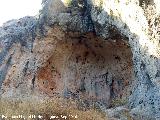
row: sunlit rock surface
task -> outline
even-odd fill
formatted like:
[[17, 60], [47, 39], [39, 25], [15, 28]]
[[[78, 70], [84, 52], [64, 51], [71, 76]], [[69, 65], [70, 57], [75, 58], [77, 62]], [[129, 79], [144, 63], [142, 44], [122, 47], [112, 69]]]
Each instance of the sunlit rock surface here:
[[[94, 101], [104, 108], [109, 108], [117, 106], [114, 103], [119, 100], [120, 104], [118, 105], [128, 105], [127, 113], [138, 119], [160, 119], [160, 91], [159, 85], [160, 78], [159, 55], [159, 36], [160, 26], [158, 1], [154, 0], [139, 1], [131, 0], [74, 0], [68, 1], [62, 0], [43, 0], [43, 8], [39, 14], [39, 18], [29, 17], [25, 17], [19, 20], [10, 21], [4, 24], [0, 29], [0, 75], [1, 97], [18, 98], [30, 98], [32, 95], [38, 98], [59, 96], [60, 97], [71, 98], [85, 101], [85, 104], [89, 106]], [[118, 108], [111, 111], [121, 111], [126, 110], [126, 108]], [[110, 117], [117, 117], [112, 114], [111, 113]], [[138, 118], [139, 115], [143, 116]]]

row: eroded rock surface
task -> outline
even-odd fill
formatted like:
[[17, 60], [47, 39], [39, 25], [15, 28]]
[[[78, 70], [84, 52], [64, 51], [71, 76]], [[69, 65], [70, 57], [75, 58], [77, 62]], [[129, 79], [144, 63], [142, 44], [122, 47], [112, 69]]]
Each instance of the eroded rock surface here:
[[20, 49], [21, 47], [17, 45], [17, 52], [11, 57], [13, 57], [11, 61], [18, 61], [18, 64], [13, 62], [3, 83], [3, 92], [2, 96], [17, 97], [23, 95], [37, 94], [41, 94], [49, 96], [63, 96], [68, 98], [72, 98], [85, 100], [89, 102], [101, 102], [105, 104], [109, 107], [110, 103], [113, 99], [120, 98], [127, 98], [131, 90], [131, 86], [130, 86], [133, 81], [133, 71], [132, 54], [129, 46], [125, 45], [127, 44], [121, 40], [107, 41], [97, 36], [93, 33], [82, 34], [76, 33], [71, 32], [67, 33], [56, 27], [53, 28], [50, 28], [50, 30], [44, 39], [36, 39], [34, 43], [32, 52], [27, 53], [25, 52], [21, 53]]

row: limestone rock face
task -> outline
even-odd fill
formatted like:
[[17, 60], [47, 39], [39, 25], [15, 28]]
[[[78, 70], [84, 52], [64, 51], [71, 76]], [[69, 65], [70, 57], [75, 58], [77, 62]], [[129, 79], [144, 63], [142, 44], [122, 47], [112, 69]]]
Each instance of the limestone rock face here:
[[[159, 19], [159, 17], [158, 12], [154, 12], [157, 10], [152, 6], [152, 8], [149, 3], [147, 8], [144, 10], [139, 6], [138, 6], [136, 2], [132, 2], [122, 1], [120, 0], [119, 2], [115, 1], [103, 1], [101, 6], [103, 8], [100, 13], [95, 6], [92, 9], [92, 17], [93, 23], [96, 23], [95, 28], [101, 36], [106, 37], [110, 36], [109, 30], [114, 28], [115, 29], [119, 31], [120, 33], [129, 38], [128, 42], [131, 48], [133, 56], [134, 69], [136, 80], [135, 88], [133, 90], [129, 100], [130, 102], [130, 107], [133, 108], [141, 109], [146, 116], [155, 117], [155, 115], [158, 120], [160, 116], [159, 109], [158, 109], [160, 105], [159, 102], [159, 75], [158, 77], [159, 69], [159, 34], [159, 30], [156, 28], [159, 28], [159, 24], [153, 24], [155, 25], [152, 24], [157, 22], [152, 19]], [[148, 12], [151, 12], [152, 10], [152, 15]], [[93, 4], [95, 4], [96, 5], [97, 4], [93, 2]], [[152, 21], [152, 23], [149, 22]], [[104, 19], [99, 19], [102, 18]]]
[[[51, 97], [58, 96], [85, 100], [89, 103], [98, 101], [104, 103], [108, 107], [110, 106], [110, 102], [114, 99], [119, 98], [125, 98], [129, 96], [129, 91], [131, 91], [131, 84], [133, 80], [133, 64], [131, 59], [132, 55], [130, 48], [122, 40], [118, 40], [114, 42], [105, 40], [99, 37], [92, 33], [82, 34], [71, 32], [67, 32], [62, 31], [59, 27], [53, 27], [55, 28], [50, 28], [44, 39], [40, 39], [36, 38], [33, 44], [32, 52], [21, 52], [21, 45], [12, 46], [17, 48], [16, 54], [13, 54], [13, 57], [10, 61], [12, 65], [10, 67], [3, 83], [2, 97], [20, 97], [34, 95], [40, 96], [40, 94], [42, 95]], [[18, 61], [18, 63], [14, 63], [14, 61]]]
[[[2, 86], [2, 84], [6, 76], [7, 75], [10, 68], [11, 66], [12, 68], [13, 63], [16, 64], [19, 62], [16, 60], [15, 62], [15, 59], [18, 59], [18, 58], [21, 53], [19, 52], [31, 52], [33, 47], [33, 43], [36, 36], [35, 31], [37, 20], [33, 17], [25, 17], [19, 20], [15, 20], [9, 21], [3, 25], [0, 29], [0, 44], [1, 48], [0, 53], [0, 86]], [[14, 56], [16, 57], [13, 57]]]
[[159, 86], [160, 76], [159, 43], [160, 19], [159, 21], [158, 2], [155, 0], [151, 1], [131, 0], [73, 0], [69, 1], [61, 0], [43, 0], [43, 8], [39, 14], [39, 18], [27, 17], [17, 20], [10, 21], [4, 24], [0, 29], [0, 89], [1, 87], [0, 93], [2, 98], [26, 98], [35, 97], [39, 98], [56, 96], [83, 100], [88, 105], [93, 102], [103, 105], [107, 108], [112, 107], [115, 100], [122, 100], [127, 99], [129, 107], [133, 116], [139, 114], [139, 113], [149, 119], [160, 119], [160, 97]]
[[91, 6], [86, 2], [88, 1], [79, 0], [75, 0], [71, 1], [69, 0], [68, 1], [68, 3], [64, 2], [68, 0], [66, 0], [63, 1], [59, 0], [48, 0], [44, 2], [43, 1], [44, 7], [41, 14], [40, 20], [43, 24], [45, 20], [45, 24], [50, 25], [58, 24], [59, 25], [65, 30], [74, 31], [78, 31], [84, 33], [92, 31], [94, 31], [94, 27], [92, 23], [90, 12], [91, 10]]

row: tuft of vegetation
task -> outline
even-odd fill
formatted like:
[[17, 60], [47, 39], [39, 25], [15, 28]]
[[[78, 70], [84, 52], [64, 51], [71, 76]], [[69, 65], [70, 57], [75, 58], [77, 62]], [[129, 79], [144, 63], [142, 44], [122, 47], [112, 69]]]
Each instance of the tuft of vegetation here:
[[103, 7], [103, 0], [100, 0], [99, 5], [102, 10]]
[[70, 7], [72, 4], [72, 0], [65, 0], [65, 5], [66, 3], [67, 7]]
[[125, 111], [122, 113], [127, 119], [128, 120], [133, 120], [133, 118], [130, 114], [129, 111]]
[[[80, 110], [78, 109], [77, 104], [75, 101], [68, 99], [59, 98], [56, 98], [52, 99], [48, 99], [43, 101], [32, 100], [34, 101], [20, 100], [12, 100], [4, 99], [0, 101], [0, 117], [1, 119], [3, 114], [6, 118], [7, 116], [7, 120], [13, 120], [13, 117], [15, 120], [18, 119], [23, 119], [27, 120], [32, 118], [32, 119], [36, 120], [40, 120], [39, 116], [40, 117], [43, 117], [40, 119], [47, 120], [53, 119], [60, 120], [99, 120], [106, 120], [106, 117], [100, 112], [94, 109]], [[23, 118], [20, 118], [23, 116]], [[18, 115], [23, 115], [20, 116]], [[56, 117], [58, 118], [55, 118]]]
[[155, 5], [148, 5], [144, 7], [142, 7], [144, 11], [144, 15], [145, 15], [148, 22], [148, 28], [149, 26], [148, 32], [148, 36], [149, 36], [151, 41], [158, 41], [156, 40], [160, 39], [160, 30], [159, 32], [160, 24], [160, 15], [158, 14], [157, 13]]
[[96, 0], [94, 4], [95, 4], [96, 9], [100, 12], [103, 10], [103, 6], [104, 2], [103, 0]]
[[111, 102], [111, 106], [114, 107], [122, 106], [128, 103], [128, 100], [127, 99], [123, 99], [117, 98], [118, 99], [113, 99]]

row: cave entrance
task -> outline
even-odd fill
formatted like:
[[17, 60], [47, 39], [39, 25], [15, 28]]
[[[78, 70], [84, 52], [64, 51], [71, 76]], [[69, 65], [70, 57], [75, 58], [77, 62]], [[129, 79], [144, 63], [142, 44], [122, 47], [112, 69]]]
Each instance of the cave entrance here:
[[[66, 33], [65, 40], [57, 40], [56, 47], [46, 66], [40, 70], [41, 76], [39, 73], [38, 77], [39, 81], [39, 85], [42, 89], [44, 91], [50, 95], [60, 94], [66, 97], [70, 97], [87, 100], [88, 101], [98, 101], [104, 103], [108, 106], [114, 106], [112, 100], [117, 100], [126, 99], [130, 94], [131, 89], [131, 85], [134, 79], [133, 76], [134, 76], [132, 58], [132, 54], [131, 49], [126, 42], [123, 41], [122, 38], [118, 38], [118, 37], [106, 40], [96, 36], [94, 33], [88, 33], [83, 35], [74, 33]], [[118, 101], [121, 103], [122, 101]]]

